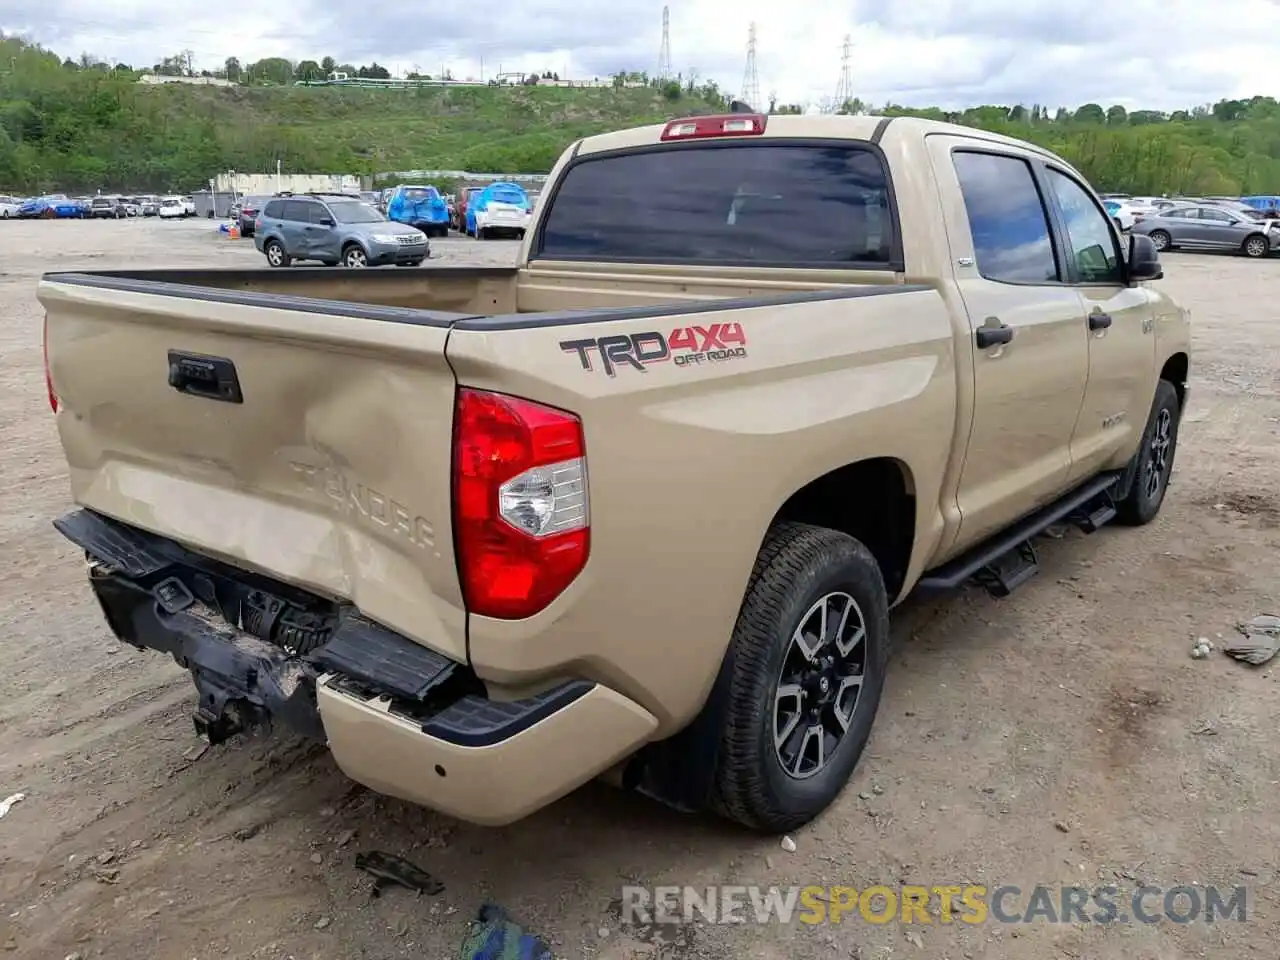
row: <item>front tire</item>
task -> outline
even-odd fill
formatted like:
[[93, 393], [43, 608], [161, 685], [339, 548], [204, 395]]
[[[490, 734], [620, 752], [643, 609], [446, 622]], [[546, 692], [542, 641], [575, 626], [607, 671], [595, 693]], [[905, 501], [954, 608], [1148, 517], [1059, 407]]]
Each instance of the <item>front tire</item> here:
[[1172, 249], [1172, 243], [1171, 236], [1167, 231], [1161, 230], [1154, 230], [1149, 235], [1158, 252], [1165, 252]]
[[368, 266], [368, 258], [364, 250], [360, 246], [352, 244], [343, 251], [342, 261], [342, 265], [347, 268], [364, 268]]
[[291, 259], [279, 242], [275, 240], [268, 240], [264, 245], [263, 251], [268, 263], [270, 267], [277, 268], [289, 267]]
[[1157, 383], [1156, 394], [1139, 449], [1130, 465], [1133, 477], [1127, 496], [1116, 505], [1118, 522], [1132, 526], [1144, 525], [1152, 521], [1159, 512], [1166, 494], [1175, 456], [1180, 418], [1180, 403], [1177, 391], [1170, 382], [1162, 380]]
[[1263, 236], [1259, 234], [1255, 234], [1246, 238], [1242, 246], [1242, 249], [1245, 255], [1250, 258], [1260, 258], [1264, 257], [1269, 253], [1270, 247], [1268, 240]]
[[860, 542], [840, 532], [796, 523], [782, 523], [771, 529], [757, 557], [731, 641], [730, 686], [714, 781], [712, 807], [724, 816], [756, 830], [778, 834], [801, 827], [826, 809], [843, 790], [867, 742], [883, 688], [889, 640], [888, 597], [875, 557]]

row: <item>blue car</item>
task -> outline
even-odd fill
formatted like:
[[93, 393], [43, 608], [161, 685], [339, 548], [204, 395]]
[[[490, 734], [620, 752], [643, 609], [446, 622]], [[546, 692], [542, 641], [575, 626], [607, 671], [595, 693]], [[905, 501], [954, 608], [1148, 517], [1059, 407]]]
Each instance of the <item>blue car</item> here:
[[48, 195], [50, 196], [34, 197], [22, 204], [18, 211], [17, 216], [21, 219], [29, 219], [40, 218], [51, 219], [57, 216], [55, 205], [68, 202], [64, 195]]
[[466, 232], [478, 239], [501, 234], [512, 236], [523, 236], [531, 222], [532, 204], [525, 190], [517, 184], [509, 182], [495, 182], [484, 188], [470, 198], [466, 212]]
[[62, 219], [83, 219], [89, 216], [89, 205], [85, 200], [64, 199], [54, 202], [53, 207], [55, 217]]
[[59, 194], [33, 198], [25, 202], [19, 209], [17, 215], [19, 219], [84, 219], [88, 214], [86, 204]]
[[1280, 216], [1280, 196], [1270, 195], [1259, 195], [1255, 196], [1242, 197], [1241, 202], [1271, 218]]
[[446, 201], [434, 186], [401, 185], [393, 189], [387, 204], [386, 213], [389, 220], [415, 227], [429, 236], [447, 237], [449, 228], [449, 214]]

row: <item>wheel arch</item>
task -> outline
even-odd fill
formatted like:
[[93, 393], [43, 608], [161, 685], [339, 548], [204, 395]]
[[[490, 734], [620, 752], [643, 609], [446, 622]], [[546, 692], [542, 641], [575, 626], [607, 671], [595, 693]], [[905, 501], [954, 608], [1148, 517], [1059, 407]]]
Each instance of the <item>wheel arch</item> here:
[[1189, 355], [1185, 352], [1176, 352], [1164, 361], [1160, 374], [1159, 379], [1169, 381], [1174, 387], [1177, 392], [1180, 406], [1184, 403], [1186, 395], [1186, 385], [1189, 372]]
[[909, 465], [900, 459], [885, 456], [858, 460], [835, 468], [809, 481], [789, 495], [771, 520], [769, 527], [785, 520], [838, 530], [865, 544], [879, 565], [891, 603], [901, 592], [911, 563], [916, 539], [917, 503], [915, 479]]

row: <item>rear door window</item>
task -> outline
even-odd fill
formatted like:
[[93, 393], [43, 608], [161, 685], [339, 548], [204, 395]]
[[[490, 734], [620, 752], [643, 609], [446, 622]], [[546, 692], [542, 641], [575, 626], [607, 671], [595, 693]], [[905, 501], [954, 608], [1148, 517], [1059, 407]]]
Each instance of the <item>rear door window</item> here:
[[539, 241], [538, 253], [543, 258], [754, 265], [839, 266], [888, 269], [895, 255], [895, 220], [887, 174], [879, 153], [859, 145], [753, 144], [684, 145], [584, 159], [570, 168], [552, 196]]
[[283, 218], [284, 208], [284, 201], [273, 200], [267, 203], [263, 212], [265, 217], [269, 218], [278, 219]]
[[1059, 281], [1060, 277], [1050, 233], [1047, 212], [1029, 164], [1021, 158], [990, 153], [958, 151], [953, 156], [972, 236], [976, 265], [983, 278], [1000, 282], [1040, 284]]
[[310, 221], [310, 210], [316, 205], [309, 201], [295, 200], [287, 200], [284, 205], [284, 210], [283, 219], [291, 221], [306, 223]]

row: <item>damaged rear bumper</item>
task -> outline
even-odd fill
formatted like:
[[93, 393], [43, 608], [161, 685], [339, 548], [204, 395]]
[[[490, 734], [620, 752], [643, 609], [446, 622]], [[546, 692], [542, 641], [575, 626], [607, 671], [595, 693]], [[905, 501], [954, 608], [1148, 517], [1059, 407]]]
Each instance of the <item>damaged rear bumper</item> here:
[[194, 724], [212, 742], [279, 720], [299, 732], [327, 740], [339, 767], [351, 778], [375, 790], [477, 823], [496, 825], [512, 822], [563, 796], [633, 752], [650, 738], [658, 722], [650, 713], [614, 691], [586, 680], [570, 680], [523, 699], [495, 701], [469, 668], [365, 618], [352, 605], [333, 602], [186, 550], [183, 546], [85, 509], [55, 520], [56, 529], [87, 552], [91, 585], [114, 634], [126, 644], [168, 653], [191, 674], [199, 695]]

